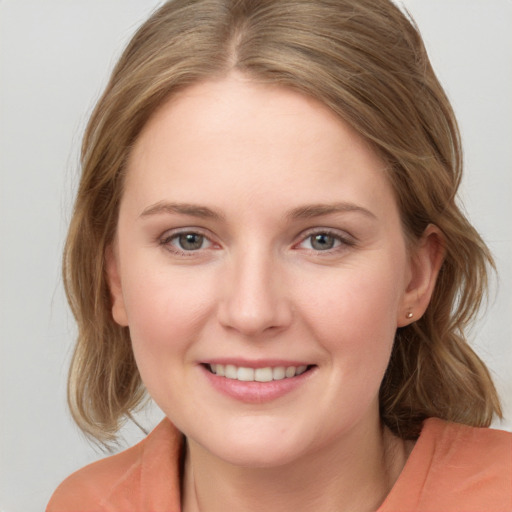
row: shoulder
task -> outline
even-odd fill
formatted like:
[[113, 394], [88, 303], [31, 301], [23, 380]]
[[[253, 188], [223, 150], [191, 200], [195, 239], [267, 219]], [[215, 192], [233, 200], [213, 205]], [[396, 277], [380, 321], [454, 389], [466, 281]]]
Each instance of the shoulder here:
[[479, 428], [447, 422], [436, 418], [431, 418], [425, 421], [421, 434], [402, 472], [382, 510], [434, 511], [457, 512], [463, 510], [469, 512], [499, 512], [512, 511], [512, 433], [488, 428]]
[[109, 510], [107, 505], [110, 499], [112, 490], [121, 487], [136, 488], [140, 475], [142, 456], [147, 439], [133, 447], [120, 453], [95, 462], [77, 471], [65, 479], [55, 491], [47, 507], [47, 512], [62, 512], [67, 511], [72, 512], [80, 510], [82, 512]]
[[447, 422], [436, 418], [431, 418], [426, 421], [420, 438], [425, 445], [431, 449], [434, 462], [438, 459], [447, 469], [451, 467], [454, 472], [475, 471], [479, 473], [483, 471], [501, 472], [512, 471], [512, 434], [505, 431], [488, 428], [480, 428], [454, 423]]
[[176, 479], [181, 436], [168, 420], [164, 420], [140, 443], [120, 453], [95, 462], [77, 471], [64, 480], [55, 491], [48, 504], [46, 512], [102, 512], [140, 510], [139, 505], [143, 503], [147, 495], [153, 494], [147, 485], [159, 485], [152, 477], [151, 473], [158, 470], [160, 478]]
[[433, 500], [435, 495], [442, 493], [446, 495], [447, 505], [462, 503], [470, 510], [501, 511], [512, 511], [512, 433], [488, 428], [478, 428], [431, 419], [426, 422], [424, 429], [424, 435], [431, 450], [431, 468], [425, 486], [425, 497]]

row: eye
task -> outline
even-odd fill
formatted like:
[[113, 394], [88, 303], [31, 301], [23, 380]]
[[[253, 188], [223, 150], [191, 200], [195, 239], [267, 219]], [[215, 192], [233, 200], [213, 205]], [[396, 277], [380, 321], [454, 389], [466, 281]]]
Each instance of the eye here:
[[196, 232], [182, 232], [163, 237], [160, 243], [175, 252], [181, 253], [182, 252], [193, 252], [208, 248], [212, 246], [212, 242], [205, 236]]
[[308, 235], [298, 246], [303, 249], [319, 252], [324, 251], [334, 251], [345, 246], [350, 246], [354, 245], [354, 241], [347, 236], [346, 236], [328, 231], [318, 231]]
[[332, 249], [340, 243], [338, 239], [331, 235], [326, 233], [315, 234], [310, 236], [306, 239], [311, 247], [312, 248], [320, 251]]
[[197, 233], [185, 233], [176, 236], [176, 242], [180, 248], [184, 250], [191, 251], [201, 249], [207, 240], [204, 236]]

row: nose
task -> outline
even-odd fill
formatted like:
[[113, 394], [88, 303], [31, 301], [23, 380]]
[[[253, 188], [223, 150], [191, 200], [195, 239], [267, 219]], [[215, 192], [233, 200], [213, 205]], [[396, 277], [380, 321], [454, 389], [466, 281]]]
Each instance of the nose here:
[[233, 257], [229, 264], [229, 270], [223, 274], [224, 281], [222, 288], [224, 292], [218, 305], [218, 318], [221, 325], [225, 328], [236, 331], [241, 334], [248, 337], [254, 337], [264, 334], [275, 334], [287, 328], [292, 320], [292, 310], [291, 303], [288, 297], [289, 291], [284, 281], [282, 269], [272, 256], [264, 251], [256, 250], [245, 250], [242, 254]]

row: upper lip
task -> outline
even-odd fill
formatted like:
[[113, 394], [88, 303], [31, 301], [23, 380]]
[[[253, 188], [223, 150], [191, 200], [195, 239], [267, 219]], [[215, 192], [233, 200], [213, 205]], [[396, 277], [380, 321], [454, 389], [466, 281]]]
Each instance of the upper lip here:
[[202, 364], [209, 365], [213, 364], [230, 365], [238, 367], [243, 367], [256, 369], [261, 368], [272, 367], [311, 366], [312, 363], [307, 361], [302, 360], [268, 359], [262, 359], [252, 360], [237, 358], [214, 358], [201, 361]]

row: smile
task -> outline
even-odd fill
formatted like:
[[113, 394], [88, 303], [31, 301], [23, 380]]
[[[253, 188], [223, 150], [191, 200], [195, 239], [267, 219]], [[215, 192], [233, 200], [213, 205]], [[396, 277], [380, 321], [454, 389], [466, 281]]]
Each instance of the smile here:
[[206, 367], [215, 375], [229, 379], [245, 382], [266, 382], [277, 381], [298, 376], [304, 373], [309, 367], [305, 365], [297, 366], [285, 366], [254, 368], [237, 366], [230, 364], [210, 364]]

